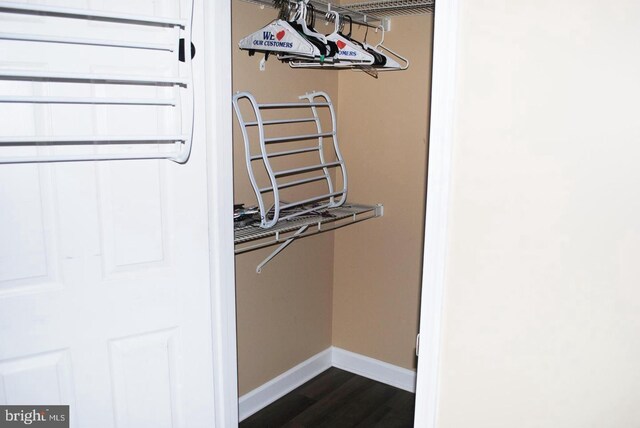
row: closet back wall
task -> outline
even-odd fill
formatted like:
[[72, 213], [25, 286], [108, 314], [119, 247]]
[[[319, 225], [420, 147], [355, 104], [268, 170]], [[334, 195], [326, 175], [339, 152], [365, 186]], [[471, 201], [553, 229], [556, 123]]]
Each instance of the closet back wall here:
[[[362, 73], [341, 72], [339, 80], [339, 134], [343, 154], [349, 165], [349, 200], [370, 203], [379, 202], [384, 204], [384, 216], [359, 227], [345, 228], [336, 234], [333, 300], [333, 345], [408, 369], [415, 369], [415, 341], [417, 333], [421, 274], [429, 107], [433, 15], [393, 16], [391, 31], [385, 35], [385, 45], [411, 60], [409, 70], [381, 73], [376, 80]], [[369, 30], [368, 41], [372, 44], [380, 40], [379, 35]], [[360, 30], [356, 36], [362, 40], [364, 33]]]
[[[258, 276], [255, 271], [256, 266], [276, 247], [246, 253], [236, 257], [239, 394], [243, 395], [307, 359], [331, 346], [333, 261], [333, 233], [327, 233], [297, 241], [271, 261]], [[293, 102], [300, 95], [313, 90], [327, 91], [334, 101], [337, 101], [338, 73], [312, 70], [294, 70], [271, 56], [267, 62], [265, 71], [259, 71], [258, 64], [263, 55], [259, 53], [252, 57], [237, 48], [238, 40], [260, 29], [276, 17], [276, 10], [268, 7], [264, 8], [238, 0], [232, 2], [233, 82], [234, 91], [248, 91], [254, 94], [259, 102]], [[256, 205], [255, 197], [247, 176], [242, 137], [238, 125], [234, 121], [234, 202]]]

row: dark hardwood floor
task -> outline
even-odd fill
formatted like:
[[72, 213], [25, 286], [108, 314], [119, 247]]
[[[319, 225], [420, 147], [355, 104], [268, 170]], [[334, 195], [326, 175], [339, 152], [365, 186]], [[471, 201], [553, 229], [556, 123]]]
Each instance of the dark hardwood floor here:
[[413, 426], [414, 404], [414, 394], [335, 368], [331, 368], [240, 423], [240, 428], [301, 427], [316, 427], [339, 428], [355, 427], [362, 428], [409, 428]]

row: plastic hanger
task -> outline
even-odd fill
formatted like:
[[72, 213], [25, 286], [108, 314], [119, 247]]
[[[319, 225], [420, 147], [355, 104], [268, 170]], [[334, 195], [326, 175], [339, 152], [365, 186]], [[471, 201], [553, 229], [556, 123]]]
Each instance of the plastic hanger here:
[[[307, 19], [312, 24], [314, 19], [312, 6], [307, 5], [308, 0], [301, 0], [297, 5], [296, 13], [292, 21], [277, 19], [261, 29], [242, 39], [239, 43], [239, 47], [248, 51], [251, 56], [257, 51], [265, 53], [265, 57], [261, 62], [261, 69], [263, 69], [266, 59], [270, 53], [278, 53], [278, 58], [286, 61], [293, 59], [318, 60], [322, 62], [336, 54], [339, 49], [335, 43], [327, 41], [325, 36], [314, 31], [307, 26]], [[289, 7], [287, 11], [281, 11], [281, 15], [285, 15], [291, 10]], [[308, 6], [311, 8], [311, 13], [307, 13]]]
[[[383, 45], [385, 33], [383, 25], [376, 28], [377, 33], [379, 29], [382, 35], [379, 43], [373, 47], [366, 42], [366, 35], [364, 45], [369, 52], [373, 51], [385, 57], [386, 61], [381, 65], [373, 64], [380, 71], [406, 70], [409, 66], [409, 60], [387, 47]], [[398, 59], [405, 64], [401, 65], [395, 60]], [[386, 54], [385, 52], [391, 53], [395, 59]]]
[[339, 12], [329, 10], [327, 14], [327, 20], [333, 20], [335, 25], [334, 31], [326, 36], [327, 41], [336, 43], [338, 50], [332, 61], [322, 63], [315, 61], [294, 60], [289, 62], [290, 66], [296, 68], [331, 67], [344, 68], [351, 68], [356, 66], [369, 65], [373, 64], [375, 60], [374, 56], [368, 52], [358, 43], [351, 40], [340, 34], [341, 21]]
[[[308, 2], [310, 0], [301, 0], [299, 3], [299, 11], [296, 22], [300, 25], [305, 35], [318, 39], [327, 45], [327, 40], [325, 35], [317, 32], [313, 29], [313, 25], [315, 21], [314, 10], [313, 5], [309, 5]], [[311, 13], [308, 15], [308, 9], [311, 9]]]
[[278, 56], [279, 59], [286, 61], [298, 59], [306, 60], [319, 60], [321, 64], [327, 61], [332, 62], [339, 49], [334, 42], [327, 40], [326, 36], [317, 32], [313, 28], [313, 24], [315, 20], [314, 10], [312, 5], [308, 5], [308, 0], [302, 0], [298, 2], [298, 9], [290, 25], [294, 28], [311, 43], [318, 48], [320, 55], [309, 58], [308, 56], [301, 57], [294, 55], [287, 55], [283, 54]]
[[[369, 25], [365, 34], [365, 41], [361, 42], [352, 38], [353, 19], [345, 14], [343, 19], [349, 22], [349, 34], [343, 34], [344, 22], [338, 12], [329, 10], [328, 20], [333, 19], [335, 23], [334, 31], [326, 36], [315, 31], [313, 27], [315, 19], [313, 5], [307, 0], [301, 0], [296, 3], [295, 14], [291, 20], [277, 19], [259, 30], [239, 41], [239, 48], [249, 51], [252, 56], [256, 51], [265, 53], [265, 57], [261, 62], [260, 68], [264, 70], [264, 64], [270, 53], [275, 53], [279, 59], [296, 68], [311, 68], [326, 67], [359, 69], [377, 78], [377, 71], [407, 70], [409, 63], [407, 59], [384, 45], [385, 30], [382, 26], [376, 28], [376, 33], [381, 30], [381, 40], [375, 47], [367, 43]], [[280, 10], [280, 16], [288, 18], [291, 14], [292, 8], [290, 4]]]
[[297, 31], [289, 22], [281, 19], [277, 19], [239, 41], [239, 49], [248, 50], [250, 55], [258, 51], [267, 53], [281, 53], [295, 56], [308, 57], [312, 58], [321, 55], [320, 49]]
[[[348, 66], [355, 64], [362, 64], [369, 65], [374, 63], [375, 58], [359, 44], [340, 34], [341, 21], [340, 14], [335, 11], [329, 11], [327, 15], [333, 16], [335, 23], [334, 31], [330, 34], [326, 38], [337, 43], [339, 50], [337, 57], [341, 60], [346, 61]], [[351, 17], [347, 17], [350, 21], [350, 26], [352, 26], [352, 21]]]

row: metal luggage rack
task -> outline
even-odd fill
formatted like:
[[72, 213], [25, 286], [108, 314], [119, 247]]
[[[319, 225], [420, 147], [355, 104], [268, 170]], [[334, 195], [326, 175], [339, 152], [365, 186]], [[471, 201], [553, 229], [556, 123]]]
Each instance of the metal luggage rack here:
[[323, 209], [313, 214], [309, 214], [286, 220], [279, 220], [276, 225], [268, 229], [261, 228], [259, 224], [234, 227], [235, 254], [240, 254], [274, 245], [281, 244], [257, 266], [256, 272], [260, 273], [263, 267], [279, 253], [296, 239], [315, 235], [325, 232], [334, 230], [383, 215], [383, 205], [364, 205], [347, 203], [339, 207]]
[[[94, 49], [125, 49], [154, 51], [160, 54], [166, 54], [166, 62], [178, 70], [177, 76], [137, 76], [109, 74], [7, 69], [0, 71], [0, 81], [27, 82], [40, 82], [52, 85], [69, 85], [81, 89], [98, 85], [115, 86], [173, 88], [173, 98], [143, 98], [80, 96], [17, 96], [0, 93], [0, 105], [22, 104], [54, 106], [132, 106], [171, 109], [179, 118], [180, 130], [163, 135], [64, 135], [0, 136], [0, 164], [138, 159], [168, 159], [182, 164], [187, 161], [191, 151], [193, 128], [193, 82], [190, 55], [177, 54], [183, 46], [191, 46], [191, 17], [193, 5], [191, 0], [185, 0], [188, 9], [181, 14], [189, 17], [171, 18], [51, 6], [44, 4], [31, 4], [0, 1], [0, 16], [27, 15], [42, 17], [52, 22], [65, 19], [103, 22], [115, 25], [141, 26], [174, 32], [176, 42], [169, 44], [153, 43], [43, 34], [0, 32], [0, 40], [17, 49], [21, 43], [38, 43], [38, 49], [45, 50], [49, 45], [72, 46], [85, 46]], [[94, 153], [88, 153], [81, 147], [94, 146]], [[25, 148], [32, 148], [34, 152], [25, 154]], [[66, 150], [73, 147], [79, 148], [77, 152]], [[56, 151], [66, 147], [62, 153]]]
[[[288, 103], [259, 103], [250, 92], [237, 92], [233, 98], [233, 105], [242, 133], [245, 146], [245, 159], [250, 181], [260, 209], [261, 227], [270, 228], [277, 224], [278, 220], [287, 220], [314, 211], [340, 206], [346, 201], [347, 191], [347, 176], [345, 163], [338, 145], [335, 112], [331, 100], [325, 92], [314, 92], [300, 96], [299, 99], [307, 101]], [[313, 184], [326, 186], [326, 191], [319, 192], [315, 191], [303, 198], [286, 203], [282, 199], [283, 190], [304, 189]], [[284, 157], [291, 163], [301, 164], [300, 158], [305, 154], [318, 158], [311, 164], [306, 163], [296, 168], [279, 169], [274, 164], [275, 159], [281, 161]], [[291, 136], [287, 126], [292, 125], [299, 126], [310, 123], [313, 131]], [[323, 127], [319, 109], [328, 109], [331, 123], [329, 129]], [[252, 120], [246, 120], [241, 103], [247, 104], [246, 109], [251, 111]], [[336, 170], [340, 171], [341, 186], [337, 186], [336, 180], [332, 175]], [[293, 110], [301, 113], [302, 117], [287, 117], [286, 112]], [[273, 119], [266, 120], [263, 116], [266, 110], [276, 115]], [[272, 136], [279, 130], [287, 134], [267, 137], [267, 128]], [[269, 147], [281, 147], [286, 146], [288, 150], [273, 150]], [[260, 180], [260, 173], [267, 176], [269, 180]], [[270, 210], [268, 201], [267, 196], [272, 199], [273, 205]], [[312, 204], [310, 208], [298, 209]], [[326, 143], [327, 138], [331, 140], [331, 144]], [[296, 208], [292, 213], [286, 211]], [[335, 161], [328, 157], [335, 156]]]
[[258, 206], [249, 226], [234, 225], [236, 254], [280, 244], [255, 270], [259, 273], [268, 262], [296, 239], [334, 229], [384, 215], [382, 205], [347, 204], [347, 178], [346, 165], [338, 145], [336, 116], [331, 99], [325, 92], [313, 92], [300, 96], [301, 102], [287, 103], [259, 103], [250, 92], [237, 92], [233, 98], [233, 104], [244, 142], [246, 167], [250, 182], [255, 194]]

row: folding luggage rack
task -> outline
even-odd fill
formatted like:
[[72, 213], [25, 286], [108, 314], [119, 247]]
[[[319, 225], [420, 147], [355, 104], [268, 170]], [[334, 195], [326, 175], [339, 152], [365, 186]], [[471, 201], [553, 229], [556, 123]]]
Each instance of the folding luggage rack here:
[[[249, 226], [239, 225], [234, 228], [237, 254], [277, 244], [282, 244], [257, 267], [258, 274], [265, 264], [297, 238], [316, 234], [383, 215], [383, 205], [347, 204], [347, 178], [346, 165], [338, 145], [335, 111], [329, 95], [323, 92], [313, 92], [300, 96], [301, 102], [287, 103], [259, 103], [249, 92], [237, 92], [233, 98], [233, 104], [245, 145], [245, 159], [249, 180], [256, 196], [259, 212], [259, 219]], [[326, 126], [327, 119], [331, 125]]]
[[[304, 214], [342, 205], [346, 201], [347, 191], [347, 177], [345, 163], [338, 146], [335, 111], [327, 93], [315, 92], [298, 97], [304, 102], [288, 103], [258, 103], [254, 96], [247, 92], [237, 92], [233, 98], [233, 104], [242, 132], [245, 148], [245, 159], [250, 181], [258, 202], [262, 228], [272, 228], [280, 219], [287, 220]], [[282, 200], [282, 193], [295, 187], [307, 189], [314, 183], [326, 184], [326, 193], [309, 190], [304, 192], [307, 197], [286, 203]], [[315, 132], [307, 132], [295, 135], [289, 135], [291, 125], [303, 126], [311, 122]], [[328, 108], [331, 122], [331, 131], [324, 130], [319, 112], [320, 108]], [[274, 163], [274, 159], [284, 159], [301, 166], [296, 168], [278, 169]], [[247, 103], [255, 120], [246, 121], [241, 103]], [[312, 112], [301, 117], [285, 117], [288, 110]], [[318, 160], [308, 164], [301, 160], [303, 154], [316, 155]], [[340, 170], [342, 186], [336, 186], [336, 181], [332, 174], [336, 170]], [[265, 110], [276, 112], [277, 117], [268, 120], [263, 117]], [[268, 147], [284, 145], [290, 150], [269, 150]], [[325, 143], [325, 139], [331, 139], [332, 153]], [[273, 206], [269, 209], [267, 195], [271, 195]], [[271, 135], [278, 135], [266, 137], [268, 127]], [[335, 156], [335, 161], [329, 160], [329, 156]], [[261, 180], [260, 173], [268, 178]]]

